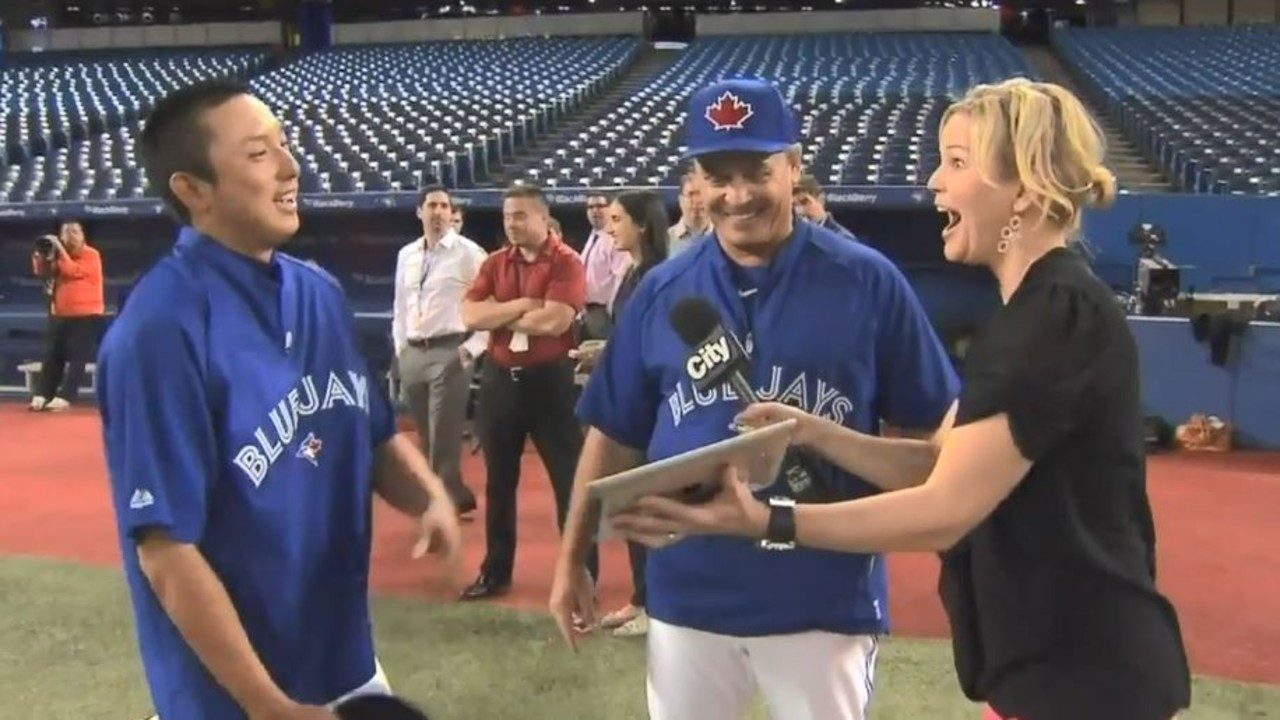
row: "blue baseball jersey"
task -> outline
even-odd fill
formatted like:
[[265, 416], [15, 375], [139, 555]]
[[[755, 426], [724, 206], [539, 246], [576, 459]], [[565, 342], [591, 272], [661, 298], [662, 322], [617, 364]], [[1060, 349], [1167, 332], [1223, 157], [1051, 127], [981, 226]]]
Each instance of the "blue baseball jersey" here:
[[166, 613], [139, 567], [135, 545], [141, 531], [158, 527], [180, 542], [195, 544], [225, 586], [256, 652], [285, 693], [301, 702], [327, 703], [369, 681], [375, 672], [368, 594], [372, 514], [373, 451], [393, 435], [396, 420], [381, 385], [371, 374], [355, 340], [354, 319], [339, 284], [321, 270], [277, 251], [268, 264], [242, 256], [195, 232], [184, 230], [173, 250], [143, 277], [103, 340], [98, 359], [100, 404], [113, 501], [143, 663], [159, 717], [198, 720], [239, 720], [246, 715], [208, 673]]
[[[667, 320], [674, 304], [687, 295], [702, 295], [721, 311], [725, 325], [741, 339], [751, 360], [750, 380], [761, 398], [789, 404], [863, 432], [875, 435], [882, 418], [901, 428], [937, 428], [959, 390], [957, 377], [922, 308], [903, 275], [879, 252], [812, 223], [797, 222], [792, 237], [768, 266], [746, 268], [731, 262], [713, 236], [653, 269], [644, 277], [618, 322], [579, 403], [579, 417], [621, 444], [644, 451], [651, 462], [729, 438], [731, 421], [743, 404], [727, 386], [704, 393], [694, 389], [684, 370], [689, 351]], [[888, 632], [887, 579], [881, 556], [848, 554], [805, 548], [782, 552], [762, 550], [749, 538], [692, 537], [647, 555], [647, 611], [653, 618], [673, 624], [726, 635], [756, 636], [818, 630], [852, 634]], [[848, 496], [870, 495], [878, 489], [822, 461], [817, 470]]]

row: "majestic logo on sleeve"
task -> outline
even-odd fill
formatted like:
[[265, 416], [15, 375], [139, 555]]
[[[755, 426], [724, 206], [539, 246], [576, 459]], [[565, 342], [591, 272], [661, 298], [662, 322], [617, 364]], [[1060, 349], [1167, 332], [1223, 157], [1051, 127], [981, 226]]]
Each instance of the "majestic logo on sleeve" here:
[[754, 115], [752, 104], [741, 101], [734, 93], [726, 91], [717, 98], [715, 102], [708, 105], [705, 111], [705, 117], [712, 125], [714, 131], [744, 130], [746, 121]]
[[[260, 486], [272, 468], [295, 439], [301, 420], [315, 414], [342, 407], [356, 408], [368, 415], [370, 411], [368, 381], [367, 376], [348, 370], [344, 375], [334, 371], [318, 378], [309, 374], [303, 377], [295, 387], [291, 388], [268, 414], [270, 423], [256, 428], [253, 433], [253, 442], [245, 445], [238, 450], [233, 461], [256, 486]], [[308, 433], [299, 443], [294, 456], [317, 466], [323, 442], [313, 433]], [[325, 390], [319, 391], [317, 381], [325, 384]]]

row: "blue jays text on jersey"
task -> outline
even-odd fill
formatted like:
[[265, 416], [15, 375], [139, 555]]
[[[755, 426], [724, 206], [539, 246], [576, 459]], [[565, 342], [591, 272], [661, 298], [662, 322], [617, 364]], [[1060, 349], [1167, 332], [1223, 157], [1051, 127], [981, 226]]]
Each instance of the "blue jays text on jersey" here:
[[[843, 425], [855, 408], [853, 400], [845, 394], [833, 383], [823, 378], [811, 376], [809, 372], [788, 373], [784, 367], [772, 364], [766, 372], [767, 382], [755, 388], [760, 402], [774, 401], [800, 408], [811, 414]], [[666, 400], [673, 427], [678, 427], [687, 416], [699, 408], [708, 408], [719, 403], [730, 403], [736, 408], [741, 406], [742, 401], [734, 390], [726, 384], [704, 391], [699, 390], [688, 380], [680, 379]]]
[[[318, 412], [331, 409], [337, 405], [359, 408], [366, 413], [370, 412], [367, 376], [349, 369], [345, 377], [331, 370], [321, 381], [324, 387], [323, 393], [317, 389], [317, 379], [311, 375], [306, 375], [280, 399], [268, 414], [269, 425], [260, 425], [253, 432], [254, 443], [243, 445], [235, 455], [234, 462], [256, 486], [261, 485], [272, 467], [294, 440], [300, 421]], [[312, 434], [311, 441], [318, 440]]]

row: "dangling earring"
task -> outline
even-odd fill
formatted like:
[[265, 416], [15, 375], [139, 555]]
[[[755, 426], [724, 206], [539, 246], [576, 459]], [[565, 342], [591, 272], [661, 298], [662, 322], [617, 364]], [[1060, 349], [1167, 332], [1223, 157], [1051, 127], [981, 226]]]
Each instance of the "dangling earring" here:
[[1005, 226], [1001, 228], [1000, 234], [1001, 238], [996, 247], [998, 253], [1003, 254], [1007, 252], [1011, 245], [1020, 239], [1020, 230], [1021, 220], [1018, 215], [1013, 215]]

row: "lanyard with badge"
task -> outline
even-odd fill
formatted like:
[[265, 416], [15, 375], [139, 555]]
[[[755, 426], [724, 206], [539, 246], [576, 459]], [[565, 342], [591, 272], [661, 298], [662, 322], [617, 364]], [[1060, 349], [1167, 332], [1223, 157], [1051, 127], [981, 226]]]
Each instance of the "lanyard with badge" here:
[[422, 309], [424, 298], [424, 288], [433, 266], [435, 248], [431, 247], [424, 238], [423, 243], [422, 259], [420, 265], [420, 271], [413, 311], [414, 315], [411, 326], [420, 331], [423, 330], [420, 326], [424, 313]]

